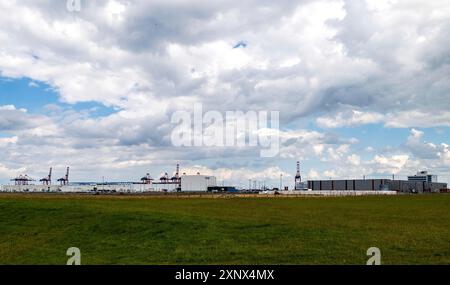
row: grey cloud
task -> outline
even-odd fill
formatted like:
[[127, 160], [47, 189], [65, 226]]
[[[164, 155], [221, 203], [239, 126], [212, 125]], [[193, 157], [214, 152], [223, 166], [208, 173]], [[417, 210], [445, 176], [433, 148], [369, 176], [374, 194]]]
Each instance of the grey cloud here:
[[25, 111], [12, 108], [2, 108], [0, 105], [0, 131], [16, 131], [25, 130], [37, 127], [45, 124], [46, 122], [44, 118], [39, 116], [29, 115]]
[[[106, 167], [129, 160], [135, 163], [162, 163], [169, 157], [199, 161], [211, 158], [255, 159], [258, 150], [208, 149], [172, 149], [170, 143], [170, 115], [178, 109], [186, 109], [195, 102], [203, 102], [205, 110], [280, 110], [282, 126], [304, 126], [322, 116], [344, 113], [349, 110], [361, 110], [386, 116], [394, 127], [408, 127], [422, 123], [428, 127], [446, 125], [443, 121], [448, 117], [450, 84], [449, 45], [450, 17], [443, 13], [447, 4], [443, 1], [400, 1], [382, 11], [371, 8], [368, 1], [193, 1], [115, 1], [126, 5], [123, 15], [106, 15], [105, 6], [113, 1], [83, 1], [83, 11], [73, 14], [65, 10], [65, 1], [22, 0], [0, 2], [0, 71], [3, 76], [17, 78], [26, 77], [49, 84], [59, 92], [60, 100], [67, 103], [94, 101], [116, 109], [114, 114], [98, 118], [76, 112], [69, 113], [52, 107], [47, 118], [13, 111], [0, 111], [0, 130], [13, 133], [20, 138], [10, 151], [37, 153], [41, 150], [32, 146], [41, 145], [55, 157], [68, 153], [68, 157], [81, 164], [74, 153], [80, 152], [84, 159], [91, 157], [108, 161], [98, 167]], [[283, 154], [289, 157], [310, 157], [314, 146], [338, 147], [353, 142], [328, 133], [310, 134], [307, 139], [289, 138], [283, 142]], [[249, 45], [244, 49], [231, 49], [241, 39]], [[420, 154], [410, 145], [410, 150], [423, 158], [433, 152]], [[39, 127], [49, 127], [43, 132], [27, 132]], [[5, 162], [20, 158], [8, 157]], [[108, 156], [115, 158], [110, 163]]]

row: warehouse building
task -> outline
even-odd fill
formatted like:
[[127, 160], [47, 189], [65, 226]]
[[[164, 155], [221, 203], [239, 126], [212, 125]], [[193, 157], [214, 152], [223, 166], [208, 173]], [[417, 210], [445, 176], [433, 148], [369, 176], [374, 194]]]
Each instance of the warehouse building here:
[[432, 182], [403, 180], [393, 180], [389, 182], [389, 189], [400, 192], [411, 193], [432, 193], [447, 192], [447, 183]]
[[312, 190], [331, 191], [353, 190], [358, 191], [384, 191], [386, 190], [409, 193], [437, 193], [446, 191], [447, 187], [447, 183], [420, 181], [381, 179], [353, 179], [351, 180], [312, 180], [308, 181], [308, 188]]
[[197, 174], [198, 175], [183, 175], [181, 178], [181, 191], [186, 192], [200, 192], [198, 191], [204, 192], [208, 191], [208, 187], [210, 187], [217, 186], [216, 179], [216, 177]]
[[356, 190], [367, 191], [372, 190], [370, 191], [379, 190], [389, 190], [389, 179], [355, 179], [351, 180], [319, 180], [311, 181], [313, 180], [308, 181], [308, 188], [312, 190]]

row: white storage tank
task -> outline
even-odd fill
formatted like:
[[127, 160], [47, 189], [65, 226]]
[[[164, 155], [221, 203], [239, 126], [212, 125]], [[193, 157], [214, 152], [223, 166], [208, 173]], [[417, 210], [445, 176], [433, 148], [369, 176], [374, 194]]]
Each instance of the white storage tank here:
[[181, 190], [184, 191], [189, 192], [200, 191], [204, 191], [206, 192], [210, 186], [217, 186], [216, 183], [216, 177], [212, 176], [200, 175], [183, 175], [181, 178]]

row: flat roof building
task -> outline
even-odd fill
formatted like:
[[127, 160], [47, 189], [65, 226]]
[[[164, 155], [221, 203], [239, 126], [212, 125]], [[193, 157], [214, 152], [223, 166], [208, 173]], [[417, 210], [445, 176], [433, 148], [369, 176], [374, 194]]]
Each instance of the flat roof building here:
[[199, 191], [204, 192], [208, 191], [208, 187], [210, 187], [217, 186], [216, 179], [216, 177], [203, 175], [197, 174], [199, 175], [185, 175], [181, 176], [181, 191], [191, 192], [195, 192]]
[[430, 183], [435, 182], [437, 182], [437, 175], [432, 175], [427, 173], [429, 172], [425, 171], [420, 171], [416, 173], [418, 174], [412, 176], [408, 176], [408, 181], [428, 182]]
[[379, 191], [388, 190], [400, 192], [413, 193], [440, 192], [447, 189], [447, 183], [430, 182], [426, 181], [402, 180], [380, 179], [350, 179], [346, 180], [308, 180], [308, 189], [314, 190], [335, 191], [347, 190], [352, 191]]

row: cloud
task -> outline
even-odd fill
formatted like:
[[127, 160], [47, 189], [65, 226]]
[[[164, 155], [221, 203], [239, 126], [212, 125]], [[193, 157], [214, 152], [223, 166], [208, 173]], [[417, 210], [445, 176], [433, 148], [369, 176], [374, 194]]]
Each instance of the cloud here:
[[[425, 108], [438, 98], [446, 102], [437, 107], [442, 110], [449, 105], [444, 94], [449, 90], [448, 65], [439, 64], [439, 57], [445, 60], [446, 50], [441, 48], [448, 40], [443, 35], [449, 26], [449, 17], [442, 13], [446, 7], [441, 1], [418, 2], [413, 10], [408, 1], [386, 2], [383, 6], [371, 1], [331, 1], [318, 1], [237, 2], [231, 1], [206, 4], [198, 2], [188, 4], [178, 1], [121, 1], [87, 2], [80, 13], [75, 15], [67, 12], [63, 6], [31, 1], [18, 5], [17, 1], [6, 1], [1, 4], [1, 11], [11, 11], [2, 15], [0, 36], [5, 44], [0, 59], [0, 70], [5, 77], [27, 77], [48, 83], [59, 91], [62, 100], [71, 103], [93, 101], [133, 112], [140, 106], [151, 106], [157, 99], [164, 109], [183, 98], [203, 102], [208, 108], [220, 106], [229, 110], [238, 105], [251, 109], [270, 107], [283, 112], [285, 121], [324, 111], [352, 107], [357, 112], [360, 107], [372, 108], [366, 116], [374, 116], [382, 110], [395, 113], [413, 108], [425, 113]], [[242, 40], [252, 43], [244, 49], [231, 49]], [[355, 114], [356, 125], [372, 118], [358, 118]], [[416, 104], [411, 98], [428, 98], [420, 104]], [[279, 99], [274, 102], [269, 99], [275, 96]], [[238, 2], [240, 9], [234, 9]]]
[[316, 120], [316, 124], [320, 127], [325, 128], [331, 128], [350, 127], [371, 124], [381, 123], [388, 128], [403, 128], [420, 127], [425, 128], [442, 126], [446, 127], [450, 127], [450, 112], [444, 110], [442, 111], [438, 110], [435, 112], [428, 112], [417, 110], [401, 111], [384, 114], [376, 112], [357, 110], [352, 110], [348, 111], [341, 111], [336, 114], [318, 117]]
[[408, 161], [409, 157], [408, 155], [402, 155], [395, 155], [388, 157], [380, 155], [375, 155], [375, 156], [372, 162], [376, 164], [376, 171], [379, 173], [393, 173], [395, 174], [402, 170], [402, 169]]
[[25, 109], [18, 109], [13, 105], [5, 105], [0, 107], [0, 131], [6, 132], [11, 131], [27, 130], [31, 130], [44, 125], [47, 123], [47, 120], [42, 116], [29, 115]]
[[6, 166], [0, 163], [0, 179], [5, 179], [9, 180], [10, 179], [19, 173], [23, 172], [25, 170], [24, 168], [14, 169], [9, 168]]
[[401, 128], [420, 127], [424, 128], [441, 126], [450, 127], [450, 111], [440, 110], [436, 110], [432, 112], [426, 111], [412, 110], [404, 111], [392, 114], [386, 118], [385, 123], [385, 127]]
[[[272, 162], [261, 162], [256, 149], [176, 149], [170, 145], [171, 115], [178, 110], [190, 110], [194, 103], [202, 102], [205, 110], [229, 111], [240, 110], [280, 110], [282, 126], [280, 160], [287, 161], [302, 159], [326, 162], [326, 169], [316, 169], [317, 173], [345, 175], [348, 165], [352, 166], [348, 175], [357, 175], [362, 172], [412, 170], [419, 161], [448, 173], [448, 148], [437, 142], [423, 142], [421, 138], [411, 138], [392, 153], [378, 153], [378, 158], [365, 158], [357, 149], [359, 137], [340, 133], [338, 128], [375, 124], [390, 128], [449, 127], [450, 57], [450, 10], [446, 0], [418, 1], [349, 1], [334, 0], [312, 1], [189, 1], [83, 1], [82, 11], [74, 14], [67, 11], [64, 1], [0, 1], [0, 75], [8, 80], [29, 77], [31, 87], [47, 85], [58, 93], [58, 100], [38, 115], [21, 108], [18, 103], [6, 102], [0, 109], [0, 131], [17, 139], [1, 143], [7, 149], [0, 157], [5, 166], [16, 169], [33, 157], [64, 168], [64, 163], [87, 168], [80, 176], [120, 169], [123, 176], [131, 175], [148, 167], [157, 167], [180, 160], [197, 164], [203, 159], [210, 169], [222, 163], [269, 170]], [[73, 106], [84, 102], [96, 102], [112, 109], [112, 114], [95, 116], [88, 112], [67, 110], [58, 106], [63, 103]], [[383, 164], [384, 159], [394, 159], [393, 168]], [[246, 161], [245, 166], [237, 165], [236, 161]], [[84, 166], [88, 160], [93, 160], [92, 165]], [[315, 126], [327, 129], [318, 132]], [[402, 164], [405, 154], [409, 158]], [[40, 166], [29, 165], [30, 169]]]
[[313, 131], [299, 129], [294, 131], [281, 131], [280, 134], [281, 145], [280, 152], [280, 157], [284, 158], [299, 159], [304, 159], [308, 157], [312, 154], [315, 154], [317, 158], [324, 160], [331, 158], [334, 159], [339, 156], [348, 151], [348, 146], [356, 142], [352, 139], [344, 139], [330, 133], [324, 133]]
[[39, 88], [40, 87], [39, 84], [33, 81], [30, 81], [28, 85], [29, 87], [34, 88]]
[[248, 183], [249, 179], [256, 181], [261, 181], [261, 182], [265, 180], [272, 183], [278, 182], [281, 174], [287, 179], [292, 178], [291, 174], [284, 171], [278, 167], [270, 167], [259, 170], [251, 170], [247, 168], [233, 168], [235, 169], [225, 168], [211, 169], [207, 167], [199, 165], [193, 165], [195, 166], [184, 168], [182, 172], [190, 175], [194, 175], [198, 173], [205, 175], [215, 175], [221, 179], [230, 182]]
[[404, 146], [407, 150], [413, 154], [416, 158], [430, 160], [438, 159], [441, 157], [445, 157], [448, 150], [448, 145], [444, 144], [439, 145], [429, 142], [423, 141], [424, 132], [416, 129], [411, 129], [410, 134]]
[[423, 140], [424, 132], [416, 129], [411, 129], [410, 134], [404, 143], [397, 147], [391, 148], [385, 151], [372, 152], [370, 158], [365, 158], [353, 152], [356, 150], [340, 146], [344, 151], [339, 152], [334, 149], [328, 151], [327, 163], [332, 163], [334, 169], [327, 169], [322, 172], [315, 171], [310, 173], [311, 177], [326, 179], [330, 177], [352, 178], [365, 176], [375, 178], [390, 178], [393, 173], [399, 179], [406, 179], [406, 176], [416, 173], [419, 170], [428, 170], [434, 174], [439, 174], [439, 180], [444, 182], [449, 181], [450, 177], [447, 170], [450, 166], [450, 149], [448, 144], [444, 143], [431, 143]]
[[325, 128], [334, 128], [351, 126], [355, 126], [369, 124], [378, 123], [382, 121], [384, 117], [383, 115], [378, 113], [372, 112], [366, 112], [355, 110], [350, 110], [352, 111], [338, 113], [335, 117], [320, 117], [316, 119], [318, 126]]
[[13, 144], [17, 143], [18, 139], [18, 138], [19, 137], [16, 136], [12, 137], [0, 138], [0, 147], [7, 147], [11, 144]]

